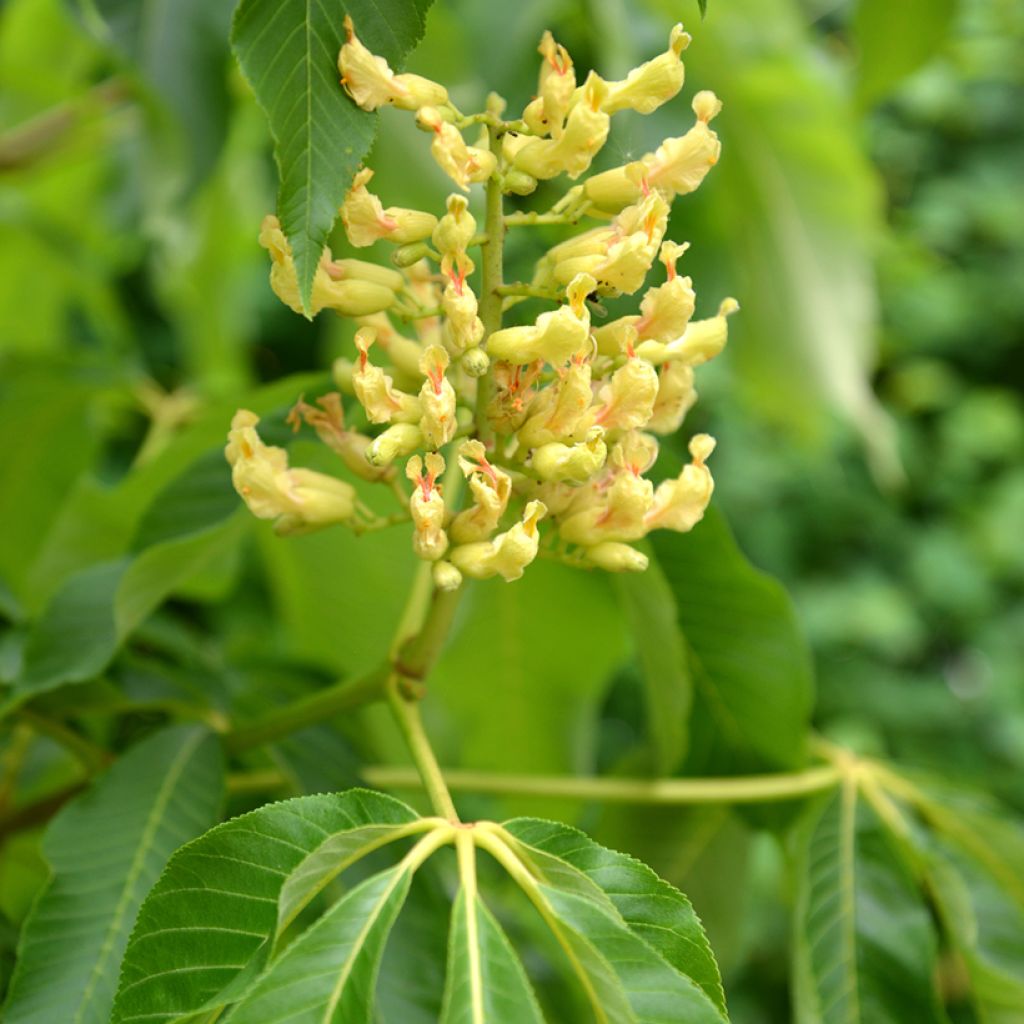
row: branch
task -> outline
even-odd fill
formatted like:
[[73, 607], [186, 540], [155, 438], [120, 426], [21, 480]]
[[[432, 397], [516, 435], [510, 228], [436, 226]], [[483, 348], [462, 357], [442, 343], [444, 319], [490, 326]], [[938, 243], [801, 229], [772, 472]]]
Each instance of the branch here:
[[[807, 769], [801, 772], [732, 777], [631, 779], [627, 778], [524, 775], [453, 770], [444, 772], [444, 777], [450, 789], [479, 793], [534, 796], [543, 798], [593, 800], [605, 802], [666, 805], [707, 804], [748, 804], [790, 799], [826, 791], [839, 783], [843, 773], [832, 765]], [[399, 766], [366, 766], [361, 773], [368, 784], [377, 788], [409, 789], [417, 787], [419, 782], [415, 772]]]

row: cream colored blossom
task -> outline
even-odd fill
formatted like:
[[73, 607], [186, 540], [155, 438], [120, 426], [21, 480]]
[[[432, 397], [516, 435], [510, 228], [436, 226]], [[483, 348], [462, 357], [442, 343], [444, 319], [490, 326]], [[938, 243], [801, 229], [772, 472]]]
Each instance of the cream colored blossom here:
[[655, 491], [654, 500], [645, 520], [649, 529], [662, 528], [686, 533], [702, 519], [711, 498], [714, 487], [712, 476], [705, 463], [715, 446], [715, 439], [706, 434], [698, 434], [693, 437], [689, 445], [692, 461], [690, 465], [685, 466], [677, 479], [663, 481]]
[[496, 169], [496, 157], [491, 151], [467, 145], [460, 131], [452, 124], [444, 120], [434, 107], [428, 106], [418, 111], [417, 121], [423, 127], [434, 132], [434, 137], [431, 146], [431, 152], [441, 169], [464, 191], [469, 191], [469, 183], [486, 181]]
[[589, 546], [608, 541], [633, 541], [645, 536], [650, 527], [646, 524], [646, 517], [653, 503], [654, 491], [652, 483], [643, 477], [625, 471], [612, 476], [610, 483], [597, 494], [596, 499], [579, 511], [573, 511], [559, 524], [559, 533], [567, 542]]
[[355, 489], [348, 483], [312, 470], [289, 468], [287, 453], [281, 448], [264, 445], [256, 430], [259, 418], [249, 410], [239, 410], [233, 417], [225, 453], [232, 470], [232, 484], [256, 518], [274, 520], [274, 531], [283, 535], [306, 533], [321, 527], [351, 521], [355, 515]]
[[481, 541], [492, 536], [506, 510], [512, 491], [512, 481], [508, 474], [488, 461], [484, 445], [479, 440], [465, 440], [458, 450], [458, 460], [460, 468], [468, 482], [473, 504], [458, 514], [452, 521], [449, 532], [454, 543], [463, 544]]
[[635, 357], [630, 359], [613, 374], [608, 383], [601, 388], [597, 397], [599, 407], [595, 419], [596, 424], [602, 426], [607, 430], [630, 430], [644, 425], [651, 416], [658, 393], [658, 382], [657, 371], [645, 360]]
[[415, 110], [427, 105], [438, 106], [446, 104], [448, 100], [447, 90], [439, 84], [417, 75], [409, 74], [394, 74], [384, 58], [373, 54], [363, 45], [356, 35], [351, 17], [346, 14], [343, 25], [348, 39], [339, 52], [338, 63], [342, 86], [358, 106], [369, 112], [390, 104], [402, 109]]
[[432, 239], [434, 245], [441, 254], [451, 256], [460, 253], [464, 254], [476, 232], [476, 220], [468, 209], [468, 202], [463, 196], [456, 193], [449, 196], [447, 200], [447, 211], [433, 230]]
[[578, 440], [585, 431], [593, 417], [590, 412], [592, 400], [591, 363], [581, 359], [573, 359], [558, 381], [541, 392], [530, 408], [530, 416], [517, 433], [517, 440], [523, 448], [531, 448], [557, 441]]
[[628, 108], [643, 114], [649, 114], [679, 93], [684, 83], [684, 67], [680, 56], [692, 39], [680, 23], [672, 28], [668, 49], [662, 54], [632, 70], [624, 81], [608, 83], [608, 91], [601, 108], [610, 115]]
[[454, 437], [457, 425], [456, 418], [456, 394], [451, 382], [444, 376], [450, 361], [447, 351], [440, 346], [432, 345], [423, 352], [419, 367], [420, 371], [426, 378], [419, 393], [422, 416], [419, 422], [420, 429], [426, 443], [433, 448], [440, 448]]
[[536, 557], [539, 546], [539, 535], [538, 524], [548, 511], [541, 501], [532, 500], [526, 506], [522, 520], [492, 540], [458, 546], [452, 549], [449, 559], [464, 575], [479, 579], [500, 575], [508, 582], [521, 578], [525, 569]]
[[[346, 278], [335, 280], [331, 273], [332, 260], [330, 250], [325, 249], [314, 276], [309, 315], [314, 316], [323, 309], [328, 308], [347, 316], [363, 316], [389, 308], [395, 302], [395, 292], [385, 285], [362, 279]], [[291, 248], [276, 216], [268, 215], [264, 218], [259, 239], [260, 244], [269, 251], [272, 261], [270, 277], [271, 286], [276, 295], [296, 313], [303, 313], [297, 276]]]
[[414, 485], [410, 500], [410, 511], [414, 527], [413, 547], [417, 556], [428, 561], [436, 561], [444, 555], [448, 547], [448, 538], [444, 528], [446, 508], [441, 488], [437, 482], [445, 469], [445, 460], [439, 453], [431, 452], [424, 459], [417, 455], [411, 456], [406, 467], [406, 476]]
[[687, 413], [697, 400], [697, 393], [694, 387], [694, 372], [692, 367], [682, 362], [667, 362], [661, 366], [658, 377], [658, 392], [653, 411], [646, 424], [646, 429], [662, 435], [675, 433], [680, 427]]
[[373, 177], [373, 170], [364, 167], [357, 173], [340, 209], [341, 216], [348, 240], [354, 247], [365, 247], [382, 238], [397, 244], [404, 244], [421, 240], [430, 236], [437, 223], [437, 218], [426, 212], [396, 207], [384, 209], [379, 198], [368, 190], [366, 186]]
[[604, 465], [607, 454], [603, 428], [593, 427], [583, 440], [574, 444], [551, 442], [536, 449], [531, 457], [531, 466], [541, 479], [547, 481], [562, 481], [582, 483], [590, 479]]
[[390, 477], [390, 468], [371, 466], [366, 458], [366, 452], [371, 442], [370, 437], [345, 427], [341, 395], [335, 391], [319, 397], [316, 406], [309, 405], [300, 398], [289, 414], [288, 421], [297, 432], [302, 422], [314, 428], [320, 440], [340, 457], [348, 470], [365, 480], [376, 481]]
[[692, 106], [698, 121], [684, 136], [666, 139], [653, 154], [642, 159], [646, 169], [646, 181], [649, 186], [673, 195], [685, 195], [695, 190], [720, 157], [721, 145], [717, 135], [709, 126], [709, 122], [720, 112], [722, 104], [712, 92], [704, 91], [695, 95]]
[[356, 332], [355, 343], [360, 356], [353, 372], [352, 383], [355, 394], [371, 423], [389, 423], [395, 420], [403, 422], [414, 422], [421, 417], [421, 407], [418, 399], [395, 388], [391, 377], [369, 361], [369, 350], [377, 335], [372, 327], [362, 327]]
[[609, 572], [643, 572], [648, 568], [649, 560], [646, 554], [627, 544], [613, 541], [605, 541], [584, 549], [586, 560], [595, 566]]

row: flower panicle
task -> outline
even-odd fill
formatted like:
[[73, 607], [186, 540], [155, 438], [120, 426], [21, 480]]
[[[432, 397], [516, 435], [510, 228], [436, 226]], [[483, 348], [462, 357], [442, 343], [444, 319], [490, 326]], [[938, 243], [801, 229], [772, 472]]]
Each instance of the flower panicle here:
[[[333, 363], [335, 389], [308, 403], [301, 396], [287, 419], [296, 431], [305, 426], [339, 459], [340, 476], [290, 466], [288, 451], [262, 442], [255, 414], [241, 409], [232, 421], [226, 452], [236, 489], [256, 517], [273, 521], [276, 532], [291, 535], [342, 524], [358, 532], [408, 520], [415, 554], [430, 564], [437, 589], [455, 590], [467, 579], [518, 579], [539, 556], [610, 572], [643, 572], [649, 558], [638, 544], [653, 530], [689, 531], [700, 521], [713, 494], [712, 437], [700, 432], [689, 440], [689, 460], [678, 475], [655, 485], [649, 477], [662, 440], [678, 432], [696, 401], [699, 366], [723, 352], [736, 300], [726, 297], [712, 315], [696, 319], [698, 302], [686, 249], [669, 235], [672, 201], [695, 190], [719, 160], [722, 146], [711, 124], [722, 106], [710, 90], [693, 97], [693, 125], [638, 159], [591, 175], [591, 163], [607, 141], [612, 117], [625, 109], [647, 115], [677, 97], [684, 83], [683, 55], [692, 40], [681, 24], [671, 28], [665, 49], [615, 82], [578, 68], [567, 49], [548, 31], [540, 38], [537, 92], [517, 120], [501, 120], [505, 104], [494, 96], [481, 114], [461, 115], [443, 85], [418, 75], [397, 73], [362, 41], [348, 16], [338, 64], [342, 87], [355, 105], [370, 112], [387, 105], [412, 113], [439, 168], [456, 187], [430, 211], [385, 204], [368, 166], [356, 172], [338, 212], [350, 247], [392, 246], [391, 265], [324, 252], [314, 274], [310, 315], [330, 310], [356, 323], [351, 353]], [[540, 180], [581, 179], [544, 216], [522, 213], [503, 218], [504, 225], [592, 220], [543, 252], [523, 284], [498, 287], [477, 269], [504, 238], [481, 232], [472, 187], [485, 182], [490, 194], [529, 195]], [[304, 311], [291, 246], [280, 221], [268, 214], [259, 236], [271, 259], [271, 288], [293, 311]], [[507, 309], [532, 296], [555, 306], [505, 326], [482, 310]], [[400, 505], [390, 517], [371, 512], [373, 485], [383, 486]], [[636, 295], [635, 311], [609, 320], [602, 300]], [[472, 125], [481, 125], [481, 139], [465, 135]]]

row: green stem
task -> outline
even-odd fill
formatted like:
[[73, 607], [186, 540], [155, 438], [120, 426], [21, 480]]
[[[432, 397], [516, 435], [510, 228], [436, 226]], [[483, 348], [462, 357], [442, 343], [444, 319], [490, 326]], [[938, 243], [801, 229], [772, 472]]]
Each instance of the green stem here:
[[234, 753], [261, 746], [307, 727], [370, 703], [383, 699], [385, 683], [389, 673], [388, 666], [380, 666], [367, 675], [335, 684], [288, 705], [273, 710], [250, 724], [228, 731], [224, 738], [227, 749]]
[[528, 297], [544, 299], [560, 303], [565, 301], [565, 295], [564, 290], [553, 288], [546, 288], [518, 282], [511, 284], [498, 286], [496, 290], [503, 297], [507, 296]]
[[[503, 254], [505, 231], [500, 175], [501, 143], [500, 130], [495, 124], [488, 124], [488, 130], [491, 150], [499, 160], [499, 168], [486, 184], [485, 228], [486, 240], [481, 246], [482, 262], [482, 281], [479, 314], [485, 330], [483, 344], [490, 335], [502, 328], [502, 297], [500, 291], [503, 275]], [[493, 393], [493, 373], [489, 370], [478, 382], [476, 410], [477, 434], [485, 444], [494, 436], [487, 416], [487, 409]]]
[[453, 822], [458, 822], [458, 816], [441, 770], [425, 732], [417, 701], [410, 700], [402, 693], [400, 676], [396, 673], [390, 676], [387, 685], [387, 696], [390, 707], [416, 766], [416, 772], [436, 814]]
[[77, 759], [88, 774], [93, 774], [105, 767], [114, 759], [112, 754], [61, 722], [37, 713], [27, 708], [22, 708], [18, 714], [19, 719], [37, 733], [48, 737], [63, 747]]
[[[802, 772], [715, 778], [666, 778], [644, 779], [527, 775], [465, 771], [446, 771], [443, 776], [451, 789], [477, 793], [523, 795], [547, 798], [593, 800], [605, 802], [674, 805], [699, 804], [748, 804], [791, 799], [810, 795], [830, 789], [840, 782], [843, 773], [833, 765], [807, 769]], [[414, 787], [418, 781], [412, 772], [397, 766], [368, 766], [362, 770], [363, 778], [373, 787], [402, 789]]]

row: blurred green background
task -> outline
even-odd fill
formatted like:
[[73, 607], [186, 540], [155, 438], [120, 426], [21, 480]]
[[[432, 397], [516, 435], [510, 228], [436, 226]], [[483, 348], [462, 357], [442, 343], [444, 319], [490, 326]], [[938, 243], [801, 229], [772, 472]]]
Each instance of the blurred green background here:
[[[752, 562], [779, 578], [793, 596], [817, 664], [816, 728], [834, 739], [985, 788], [1024, 811], [1024, 215], [1024, 2], [1004, 0], [712, 0], [702, 23], [694, 0], [522, 0], [511, 19], [505, 5], [437, 0], [409, 68], [446, 82], [461, 109], [478, 109], [492, 87], [520, 108], [534, 92], [539, 34], [550, 27], [577, 62], [613, 78], [663, 48], [670, 24], [682, 19], [692, 33], [684, 94], [648, 118], [622, 114], [598, 166], [618, 165], [689, 127], [691, 94], [708, 87], [722, 98], [723, 158], [699, 191], [674, 205], [670, 234], [694, 243], [685, 260], [704, 317], [728, 294], [741, 300], [726, 355], [699, 374], [700, 400], [685, 427], [715, 434], [716, 499]], [[105, 4], [109, 29], [91, 8], [52, 0], [7, 0], [0, 9], [0, 566], [0, 681], [18, 676], [21, 631], [74, 572], [124, 552], [150, 498], [224, 432], [233, 408], [281, 377], [303, 373], [312, 392], [349, 337], [342, 321], [303, 322], [274, 299], [256, 233], [277, 187], [265, 123], [228, 56], [229, 0], [183, 0], [177, 5]], [[254, 676], [264, 701], [372, 664], [385, 646], [413, 566], [405, 534], [354, 538], [336, 530], [286, 543], [250, 528], [232, 531], [211, 563], [184, 583], [111, 669], [122, 690], [173, 703], [182, 690], [229, 693]], [[628, 757], [640, 728], [629, 681], [629, 641], [607, 580], [540, 565], [515, 587], [527, 614], [511, 644], [490, 631], [510, 614], [504, 589], [481, 590], [461, 627], [477, 643], [456, 645], [439, 667], [444, 704], [426, 709], [448, 764], [557, 771], [611, 769]], [[779, 951], [788, 886], [776, 841], [725, 810], [626, 817], [589, 810], [585, 821], [600, 837], [636, 851], [692, 895], [722, 959], [736, 1022], [786, 1020], [786, 965]], [[386, 110], [371, 161], [385, 203], [437, 209], [449, 189], [408, 117]], [[20, 921], [41, 875], [32, 835], [0, 854], [3, 929]], [[351, 753], [327, 741], [292, 765], [315, 789], [350, 781]], [[521, 273], [558, 234], [514, 233], [507, 259]], [[28, 777], [41, 795], [67, 776], [58, 752], [40, 749]], [[285, 409], [300, 388], [294, 381], [258, 393], [264, 410]], [[549, 704], [546, 720], [532, 717], [524, 690]], [[550, 183], [528, 205], [543, 208], [561, 189]]]

